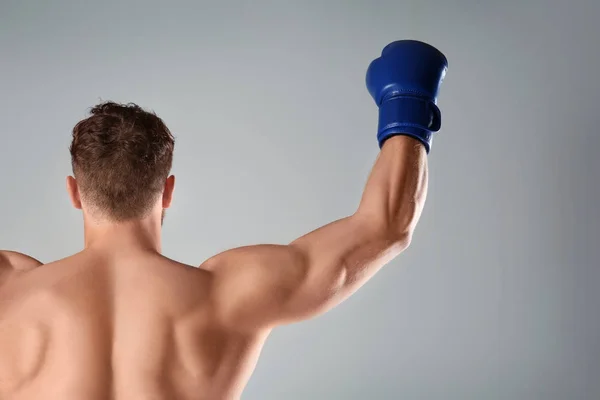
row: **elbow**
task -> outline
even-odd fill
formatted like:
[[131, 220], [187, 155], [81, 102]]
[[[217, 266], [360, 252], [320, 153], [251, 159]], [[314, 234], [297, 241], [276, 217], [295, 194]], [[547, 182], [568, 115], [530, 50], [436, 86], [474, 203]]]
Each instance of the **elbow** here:
[[410, 246], [412, 239], [419, 217], [417, 210], [413, 210], [416, 212], [405, 212], [395, 216], [392, 218], [358, 212], [355, 216], [364, 221], [364, 223], [370, 226], [372, 230], [376, 232], [376, 236], [385, 237], [387, 242], [393, 245], [394, 248], [404, 250]]
[[399, 235], [398, 234], [397, 242], [400, 247], [401, 247], [402, 251], [407, 250], [410, 245], [412, 241], [412, 231]]
[[415, 225], [416, 224], [404, 224], [392, 223], [388, 224], [385, 230], [385, 234], [388, 239], [391, 246], [397, 253], [401, 253], [408, 249], [412, 241]]
[[411, 243], [413, 235], [420, 218], [423, 207], [422, 202], [416, 201], [409, 201], [405, 205], [401, 210], [386, 221], [387, 228], [391, 235], [396, 241], [400, 245], [405, 249], [408, 248]]
[[370, 236], [388, 250], [393, 250], [393, 253], [400, 253], [407, 249], [411, 244], [414, 230], [416, 226], [413, 218], [407, 218], [403, 220], [387, 218], [381, 218], [380, 216], [370, 215], [366, 213], [358, 212], [352, 217], [358, 220], [364, 231], [368, 231]]
[[392, 246], [398, 253], [403, 252], [408, 249], [412, 241], [413, 233], [413, 229], [407, 230], [389, 229], [387, 236], [391, 242]]

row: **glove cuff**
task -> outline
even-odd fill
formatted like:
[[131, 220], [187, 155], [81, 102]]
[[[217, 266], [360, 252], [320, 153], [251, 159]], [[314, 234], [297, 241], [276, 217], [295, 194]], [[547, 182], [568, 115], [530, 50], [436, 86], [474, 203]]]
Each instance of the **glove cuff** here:
[[427, 153], [429, 153], [431, 146], [433, 133], [439, 131], [441, 124], [441, 114], [439, 109], [432, 100], [421, 97], [401, 95], [384, 100], [379, 107], [378, 140], [380, 148], [387, 139], [393, 136], [402, 135], [410, 136], [418, 140], [425, 146]]

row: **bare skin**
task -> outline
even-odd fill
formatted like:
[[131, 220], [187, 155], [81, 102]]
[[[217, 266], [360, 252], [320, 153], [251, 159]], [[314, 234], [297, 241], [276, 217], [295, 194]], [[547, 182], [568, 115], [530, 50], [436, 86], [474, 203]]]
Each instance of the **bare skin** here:
[[69, 194], [75, 207], [84, 209], [85, 249], [70, 257], [44, 265], [30, 257], [14, 252], [0, 252], [0, 398], [8, 400], [79, 400], [238, 399], [253, 370], [265, 340], [273, 327], [307, 319], [326, 312], [352, 294], [382, 267], [407, 247], [424, 205], [427, 187], [426, 154], [422, 146], [409, 137], [396, 136], [385, 143], [368, 180], [360, 205], [354, 214], [318, 229], [286, 245], [258, 245], [229, 250], [206, 260], [199, 268], [179, 263], [160, 255], [161, 213], [170, 206], [175, 178], [167, 179], [163, 195], [148, 218], [117, 225], [97, 218], [80, 199], [75, 179], [68, 177]]

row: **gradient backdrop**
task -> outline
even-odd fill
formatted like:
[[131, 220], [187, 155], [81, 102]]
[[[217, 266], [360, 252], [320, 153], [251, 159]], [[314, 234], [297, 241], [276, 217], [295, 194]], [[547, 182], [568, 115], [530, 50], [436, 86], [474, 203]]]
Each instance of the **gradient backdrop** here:
[[226, 248], [255, 243], [286, 243], [312, 229], [353, 212], [378, 149], [375, 138], [377, 111], [363, 84], [366, 67], [386, 43], [403, 37], [428, 41], [449, 56], [450, 67], [439, 98], [444, 122], [430, 155], [431, 181], [427, 205], [411, 248], [344, 304], [316, 320], [275, 330], [242, 398], [255, 399], [580, 400], [600, 400], [600, 189], [599, 125], [600, 1], [565, 1], [222, 1], [0, 1], [0, 165], [2, 181], [0, 247], [28, 253], [46, 262], [66, 256], [82, 248], [82, 224], [79, 212], [70, 207], [63, 180], [70, 171], [68, 148], [71, 128], [98, 100], [133, 101], [160, 114], [177, 137], [174, 171], [177, 177], [176, 200], [164, 224], [164, 254], [193, 265]]

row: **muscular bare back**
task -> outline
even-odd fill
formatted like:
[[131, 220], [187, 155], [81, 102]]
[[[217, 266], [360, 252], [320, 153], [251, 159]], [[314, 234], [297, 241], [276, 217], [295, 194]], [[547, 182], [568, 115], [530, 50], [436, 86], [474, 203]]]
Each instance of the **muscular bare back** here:
[[20, 400], [54, 399], [71, 400], [90, 399], [208, 399], [237, 398], [248, 378], [264, 340], [264, 334], [244, 334], [221, 327], [215, 319], [211, 301], [211, 272], [182, 264], [150, 252], [124, 253], [117, 256], [88, 250], [65, 259], [25, 271], [15, 271], [15, 276], [7, 279], [0, 293], [0, 398]]
[[352, 294], [380, 268], [407, 247], [424, 202], [427, 175], [425, 151], [409, 137], [394, 137], [387, 141], [376, 163], [357, 211], [350, 216], [333, 222], [303, 236], [287, 245], [260, 245], [237, 248], [213, 256], [197, 267], [181, 264], [160, 254], [160, 207], [147, 219], [124, 223], [86, 224], [86, 244], [84, 251], [47, 265], [19, 253], [0, 251], [0, 400], [137, 400], [238, 399], [253, 370], [264, 341], [273, 327], [313, 317], [330, 309]]
[[[67, 178], [68, 193], [75, 208], [83, 210], [85, 250], [73, 256], [45, 265], [18, 253], [0, 252], [0, 400], [139, 400], [238, 399], [250, 376], [265, 339], [273, 327], [313, 317], [334, 307], [354, 292], [383, 266], [408, 246], [424, 205], [427, 188], [427, 151], [431, 143], [431, 129], [439, 130], [439, 111], [434, 102], [448, 62], [435, 48], [417, 41], [393, 42], [370, 67], [367, 82], [376, 101], [390, 101], [383, 109], [384, 134], [378, 137], [381, 150], [367, 183], [360, 204], [353, 214], [324, 226], [285, 245], [256, 245], [229, 250], [208, 259], [198, 269], [161, 256], [161, 230], [165, 209], [171, 206], [175, 178], [170, 173], [174, 140], [161, 119], [133, 104], [103, 103], [93, 108], [90, 117], [76, 124], [70, 149], [74, 175]], [[379, 93], [391, 88], [396, 91], [404, 86], [387, 81], [392, 78], [407, 81], [408, 95], [419, 98], [397, 98]], [[407, 103], [406, 113], [397, 111]], [[423, 84], [423, 91], [413, 89]]]

